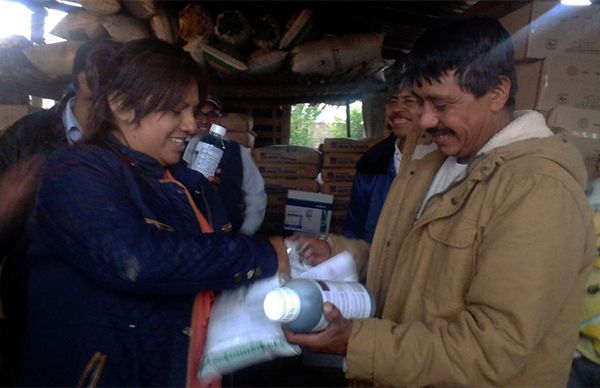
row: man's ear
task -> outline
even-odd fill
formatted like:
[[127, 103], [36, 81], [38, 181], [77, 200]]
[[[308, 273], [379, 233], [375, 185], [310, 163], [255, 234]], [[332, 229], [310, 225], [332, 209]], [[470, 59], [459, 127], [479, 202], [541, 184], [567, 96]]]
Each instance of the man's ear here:
[[505, 107], [509, 97], [511, 90], [512, 86], [512, 82], [508, 77], [504, 76], [500, 76], [499, 83], [490, 91], [491, 103], [491, 108], [493, 111], [497, 111], [501, 110]]
[[122, 122], [127, 124], [131, 124], [134, 122], [135, 116], [133, 109], [122, 109], [120, 106], [120, 100], [117, 99], [114, 94], [110, 96], [109, 95], [108, 100], [109, 106], [115, 119]]

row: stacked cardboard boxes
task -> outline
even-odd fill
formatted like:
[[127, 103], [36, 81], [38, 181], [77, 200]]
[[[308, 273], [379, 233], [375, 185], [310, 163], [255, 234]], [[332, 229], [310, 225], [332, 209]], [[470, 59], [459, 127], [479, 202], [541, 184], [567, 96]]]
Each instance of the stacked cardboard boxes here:
[[515, 54], [517, 61], [517, 73], [518, 91], [516, 97], [516, 109], [536, 109], [547, 116], [548, 125], [555, 130], [564, 129], [571, 140], [581, 151], [587, 166], [590, 177], [597, 175], [597, 164], [600, 154], [600, 129], [597, 125], [600, 112], [600, 5], [596, 4], [585, 7], [574, 7], [562, 5], [557, 1], [545, 1], [535, 0], [499, 20], [511, 34], [515, 48]]
[[272, 145], [257, 148], [253, 150], [253, 156], [257, 166], [265, 181], [265, 187], [267, 195], [267, 210], [264, 221], [259, 233], [266, 234], [283, 234], [284, 230], [285, 208], [287, 202], [289, 190], [293, 190], [314, 193], [319, 192], [319, 184], [316, 180], [321, 164], [321, 153], [313, 148], [288, 145]]
[[347, 209], [352, 191], [352, 186], [356, 170], [356, 164], [364, 152], [381, 139], [377, 138], [369, 138], [361, 140], [357, 140], [345, 138], [326, 138], [321, 146], [323, 154], [323, 165], [320, 176], [322, 181], [320, 188], [321, 193], [333, 195], [334, 197], [332, 211], [331, 232], [338, 233], [342, 232], [347, 213]]

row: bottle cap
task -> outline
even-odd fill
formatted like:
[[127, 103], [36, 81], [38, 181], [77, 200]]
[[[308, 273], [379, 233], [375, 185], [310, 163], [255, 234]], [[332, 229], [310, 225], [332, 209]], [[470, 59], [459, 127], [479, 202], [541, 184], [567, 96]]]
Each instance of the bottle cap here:
[[225, 136], [227, 129], [221, 126], [216, 124], [212, 124], [209, 131], [220, 135], [221, 136]]
[[285, 287], [281, 287], [271, 291], [266, 295], [263, 303], [263, 307], [265, 314], [269, 320], [283, 322], [290, 322], [297, 318], [300, 313], [300, 309], [301, 303], [299, 295], [292, 289]]

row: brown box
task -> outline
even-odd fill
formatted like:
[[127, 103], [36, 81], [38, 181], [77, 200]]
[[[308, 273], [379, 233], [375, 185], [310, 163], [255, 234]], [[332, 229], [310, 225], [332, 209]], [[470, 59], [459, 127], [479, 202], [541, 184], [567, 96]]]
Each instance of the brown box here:
[[266, 162], [257, 162], [256, 164], [261, 175], [266, 178], [315, 178], [319, 172], [318, 166], [314, 165], [310, 165], [296, 164], [298, 165]]
[[352, 190], [353, 182], [326, 182], [320, 185], [320, 192], [328, 194], [344, 196], [351, 196]]
[[362, 154], [346, 153], [324, 153], [323, 156], [323, 168], [333, 167], [348, 168], [355, 168], [357, 161], [361, 158]]
[[258, 162], [269, 162], [295, 164], [299, 163], [302, 164], [320, 165], [321, 157], [321, 153], [313, 148], [289, 145], [272, 145], [253, 149], [253, 158]]
[[571, 55], [555, 55], [542, 60], [531, 62], [524, 62], [517, 64], [517, 80], [519, 87], [516, 97], [516, 109], [536, 109], [542, 111], [548, 111], [557, 106], [568, 106], [589, 109], [600, 109], [600, 57], [573, 54]]
[[312, 192], [319, 192], [319, 184], [316, 180], [307, 178], [299, 178], [295, 179], [285, 178], [265, 178], [265, 189], [267, 194], [274, 193], [280, 193], [285, 191], [287, 195], [287, 190], [289, 189]]
[[352, 182], [356, 174], [356, 168], [332, 168], [328, 167], [321, 170], [321, 177], [324, 182]]
[[558, 1], [536, 0], [527, 4], [513, 12], [499, 19], [512, 36], [515, 52], [515, 58], [519, 59], [526, 58], [544, 58], [556, 54], [584, 54], [600, 56], [600, 5], [596, 4], [585, 7], [577, 7], [561, 5]]
[[359, 140], [348, 138], [324, 138], [322, 146], [322, 151], [325, 153], [348, 152], [357, 153], [363, 153], [369, 149], [372, 146], [384, 138], [378, 137], [373, 137]]

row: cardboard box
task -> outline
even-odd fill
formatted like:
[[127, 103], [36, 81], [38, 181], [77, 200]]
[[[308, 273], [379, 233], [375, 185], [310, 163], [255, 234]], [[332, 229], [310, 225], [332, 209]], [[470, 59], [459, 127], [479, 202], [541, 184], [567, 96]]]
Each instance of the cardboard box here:
[[335, 195], [346, 196], [350, 196], [352, 193], [353, 181], [347, 182], [326, 182], [320, 185], [320, 192]]
[[549, 114], [547, 119], [547, 123], [549, 127], [556, 131], [563, 131], [566, 135], [569, 141], [581, 151], [590, 178], [597, 176], [598, 170], [597, 165], [600, 158], [600, 110], [589, 110], [571, 107], [559, 106], [552, 110]]
[[316, 180], [308, 178], [269, 178], [264, 178], [265, 184], [265, 189], [268, 194], [277, 194], [282, 192], [286, 193], [288, 189], [298, 190], [303, 191], [315, 192], [315, 193], [319, 191], [319, 184]]
[[285, 209], [284, 229], [302, 233], [315, 234], [328, 234], [330, 225], [332, 213], [333, 195], [315, 193], [293, 190], [289, 190], [287, 203]]
[[363, 153], [369, 149], [369, 148], [383, 139], [382, 137], [375, 137], [373, 138], [367, 138], [359, 140], [348, 138], [324, 138], [322, 146], [322, 150], [324, 153], [335, 152], [340, 152]]
[[586, 109], [600, 109], [600, 57], [595, 57], [573, 54], [568, 56], [564, 55], [556, 55], [540, 60], [532, 62], [522, 62], [517, 64], [517, 80], [519, 87], [516, 97], [516, 109], [535, 109], [543, 111], [547, 111], [557, 106], [568, 106]]
[[600, 56], [600, 5], [596, 4], [584, 7], [563, 6], [557, 1], [536, 0], [499, 19], [504, 26], [511, 34], [515, 48], [515, 58], [519, 59], [526, 58], [544, 58], [550, 55], [559, 54], [570, 54], [574, 53]]
[[313, 148], [300, 146], [288, 145], [271, 145], [254, 149], [252, 155], [256, 161], [282, 163], [295, 164], [299, 163], [304, 164], [320, 165], [321, 157], [321, 153]]
[[323, 168], [321, 171], [321, 177], [324, 182], [335, 182], [346, 181], [351, 182], [354, 180], [356, 173], [356, 168]]
[[326, 168], [336, 167], [345, 168], [355, 168], [357, 161], [361, 158], [362, 154], [358, 153], [323, 153], [323, 167]]
[[307, 165], [297, 164], [297, 165], [266, 162], [259, 161], [256, 164], [261, 175], [265, 178], [316, 178], [319, 172], [318, 166], [314, 165]]

